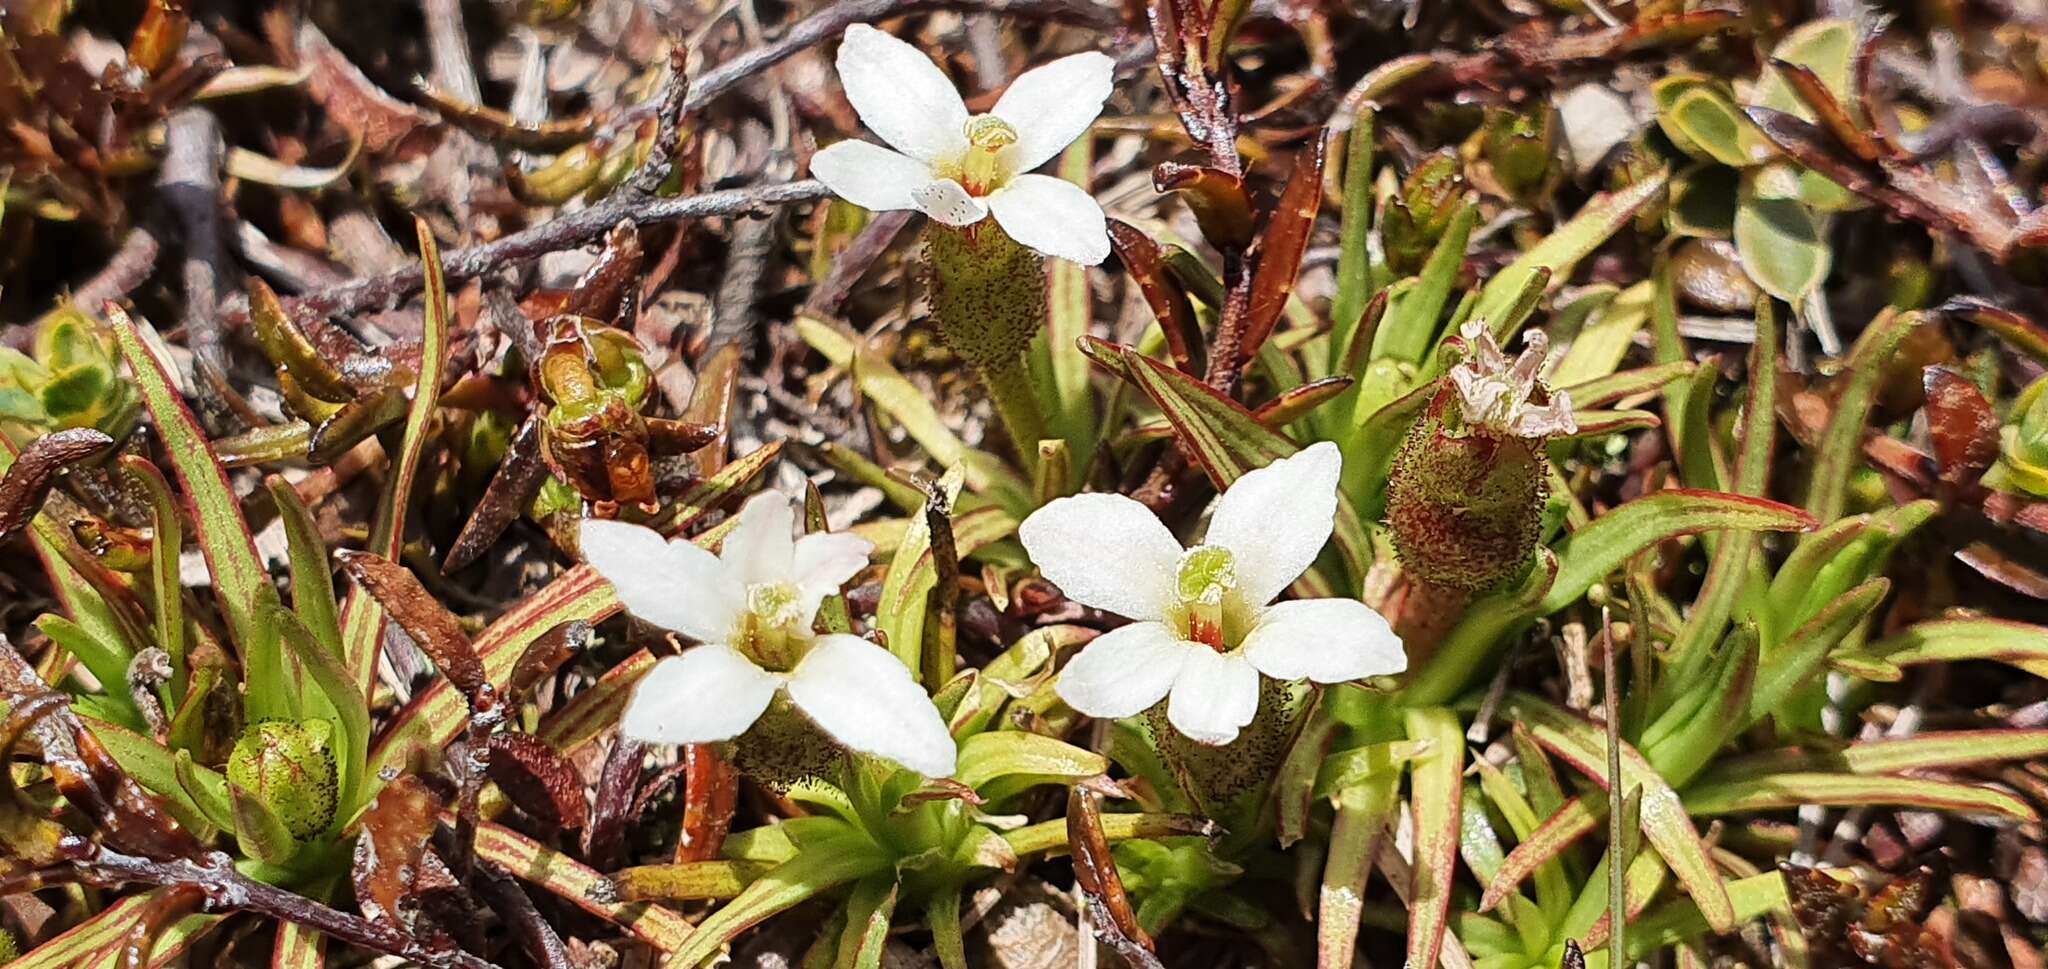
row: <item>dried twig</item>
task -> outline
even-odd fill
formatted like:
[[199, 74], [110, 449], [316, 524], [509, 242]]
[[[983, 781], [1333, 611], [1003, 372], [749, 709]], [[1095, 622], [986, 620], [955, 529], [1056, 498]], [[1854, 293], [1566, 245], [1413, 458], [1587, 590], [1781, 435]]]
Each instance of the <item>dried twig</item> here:
[[[594, 243], [622, 219], [641, 225], [714, 216], [740, 216], [769, 212], [775, 206], [814, 201], [830, 194], [820, 182], [805, 180], [657, 200], [615, 198], [487, 244], [447, 252], [443, 259], [445, 277], [452, 282], [478, 277], [499, 268], [524, 263], [546, 254]], [[391, 306], [419, 291], [424, 281], [423, 269], [416, 265], [285, 300], [286, 310], [297, 316], [338, 316]], [[247, 322], [245, 301], [225, 316], [231, 325]]]
[[205, 907], [211, 911], [248, 911], [311, 928], [353, 945], [440, 969], [496, 969], [495, 964], [464, 951], [431, 949], [389, 922], [375, 922], [328, 907], [289, 891], [251, 879], [237, 871], [227, 853], [212, 852], [199, 859], [154, 860], [118, 852], [101, 845], [80, 843], [84, 852], [71, 863], [78, 881], [105, 887], [126, 883], [173, 887], [193, 887], [204, 893]]

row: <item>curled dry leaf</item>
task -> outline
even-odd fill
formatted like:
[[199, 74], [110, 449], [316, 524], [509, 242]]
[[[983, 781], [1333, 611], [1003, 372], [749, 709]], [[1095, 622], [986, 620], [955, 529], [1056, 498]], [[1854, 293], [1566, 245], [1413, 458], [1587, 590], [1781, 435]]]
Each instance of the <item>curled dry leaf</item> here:
[[354, 852], [352, 879], [359, 906], [367, 918], [409, 926], [423, 861], [437, 823], [442, 802], [419, 777], [407, 775], [385, 786], [364, 814]]
[[23, 449], [0, 483], [0, 541], [4, 541], [25, 528], [39, 510], [54, 483], [57, 473], [66, 466], [104, 453], [114, 442], [108, 435], [90, 428], [74, 428], [45, 435]]
[[552, 827], [569, 830], [582, 830], [589, 816], [589, 806], [584, 799], [582, 781], [572, 766], [557, 752], [540, 739], [528, 734], [507, 732], [493, 735], [490, 739], [489, 777], [504, 790], [513, 803], [537, 820]]
[[454, 686], [473, 701], [487, 685], [485, 670], [459, 620], [428, 592], [411, 570], [380, 556], [368, 552], [344, 551], [336, 554], [346, 571], [371, 595], [420, 647]]

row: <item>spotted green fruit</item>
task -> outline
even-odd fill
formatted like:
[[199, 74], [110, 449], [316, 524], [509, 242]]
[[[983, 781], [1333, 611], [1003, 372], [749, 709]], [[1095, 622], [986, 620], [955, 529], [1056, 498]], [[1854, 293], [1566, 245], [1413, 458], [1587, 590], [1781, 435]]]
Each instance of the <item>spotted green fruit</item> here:
[[1531, 564], [1539, 536], [1546, 482], [1541, 443], [1480, 424], [1464, 424], [1450, 413], [1446, 390], [1411, 430], [1397, 455], [1389, 487], [1387, 512], [1396, 550], [1405, 572], [1436, 585], [1471, 591], [1484, 590], [1520, 576]]
[[1046, 301], [1043, 257], [1010, 238], [993, 220], [985, 219], [961, 229], [933, 223], [924, 232], [924, 267], [933, 322], [946, 346], [984, 373], [1013, 365], [1045, 323]]
[[229, 781], [259, 798], [278, 818], [293, 837], [304, 841], [328, 829], [337, 810], [337, 768], [331, 745], [333, 727], [329, 721], [264, 720], [249, 726], [233, 749], [226, 768]]

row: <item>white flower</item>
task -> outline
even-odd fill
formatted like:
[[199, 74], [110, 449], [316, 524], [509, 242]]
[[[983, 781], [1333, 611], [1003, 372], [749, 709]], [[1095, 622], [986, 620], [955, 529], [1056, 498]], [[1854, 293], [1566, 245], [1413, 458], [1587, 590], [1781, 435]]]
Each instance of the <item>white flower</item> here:
[[812, 157], [811, 172], [841, 198], [871, 210], [916, 209], [949, 226], [970, 226], [991, 214], [1011, 238], [1042, 253], [1090, 266], [1104, 261], [1110, 249], [1104, 212], [1086, 191], [1064, 180], [1032, 172], [1088, 130], [1111, 90], [1114, 61], [1099, 52], [1075, 54], [1028, 71], [1016, 79], [987, 114], [971, 116], [951, 82], [927, 56], [914, 47], [872, 27], [858, 24], [847, 29], [836, 57], [844, 92], [866, 125], [896, 150], [856, 140], [837, 142]]
[[1332, 683], [1401, 672], [1407, 665], [1402, 645], [1382, 615], [1351, 598], [1272, 602], [1311, 565], [1334, 529], [1341, 455], [1334, 443], [1322, 442], [1241, 477], [1219, 500], [1204, 543], [1186, 550], [1145, 506], [1122, 495], [1090, 493], [1056, 500], [1028, 517], [1018, 535], [1043, 574], [1073, 600], [1138, 621], [1095, 638], [1062, 672], [1055, 690], [1075, 710], [1093, 717], [1114, 718], [1136, 715], [1170, 694], [1167, 717], [1179, 732], [1201, 743], [1227, 744], [1254, 718], [1260, 693], [1258, 676]]
[[703, 643], [662, 661], [638, 684], [620, 725], [625, 736], [651, 743], [707, 743], [734, 738], [754, 723], [781, 689], [798, 709], [847, 748], [895, 761], [930, 777], [945, 777], [954, 770], [956, 747], [931, 700], [900, 660], [879, 646], [852, 635], [814, 635], [811, 624], [822, 601], [865, 566], [872, 544], [856, 535], [820, 532], [793, 538], [796, 517], [790, 498], [770, 491], [749, 499], [717, 556], [682, 538], [666, 542], [657, 532], [639, 525], [593, 519], [582, 522], [580, 544], [587, 563], [613, 584], [622, 603], [633, 615]]
[[1468, 355], [1448, 373], [1459, 396], [1462, 418], [1469, 424], [1490, 426], [1522, 438], [1542, 438], [1558, 433], [1576, 433], [1577, 427], [1570, 399], [1564, 391], [1548, 392], [1544, 405], [1534, 405], [1530, 398], [1539, 385], [1536, 375], [1549, 350], [1546, 333], [1535, 329], [1524, 334], [1524, 350], [1514, 362], [1510, 363], [1484, 321], [1468, 320], [1459, 331]]

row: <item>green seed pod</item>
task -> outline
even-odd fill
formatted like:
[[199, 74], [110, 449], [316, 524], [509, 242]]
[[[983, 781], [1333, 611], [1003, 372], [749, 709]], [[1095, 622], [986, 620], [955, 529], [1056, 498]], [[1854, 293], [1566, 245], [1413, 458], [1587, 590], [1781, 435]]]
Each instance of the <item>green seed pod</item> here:
[[1431, 403], [1429, 412], [1412, 427], [1397, 455], [1389, 485], [1387, 512], [1397, 554], [1406, 571], [1436, 585], [1474, 591], [1485, 589], [1521, 575], [1533, 560], [1546, 488], [1540, 444], [1482, 427], [1462, 427], [1443, 415], [1455, 391], [1446, 385]]
[[1388, 261], [1396, 273], [1407, 275], [1419, 271], [1431, 251], [1448, 228], [1466, 188], [1456, 155], [1441, 151], [1425, 159], [1408, 175], [1399, 192], [1390, 198], [1384, 216], [1382, 234]]
[[1503, 109], [1493, 112], [1486, 126], [1481, 149], [1501, 189], [1518, 202], [1529, 203], [1538, 199], [1551, 179], [1558, 140], [1555, 113], [1547, 102], [1541, 102], [1517, 111]]
[[337, 807], [337, 765], [330, 745], [334, 726], [327, 720], [298, 721], [271, 719], [250, 725], [236, 744], [227, 762], [228, 781], [258, 797], [277, 817], [294, 838], [305, 840], [324, 832], [333, 821]]
[[1013, 366], [1042, 327], [1046, 312], [1046, 281], [1042, 256], [1012, 239], [990, 218], [958, 229], [933, 221], [923, 235], [923, 265], [932, 318], [944, 344], [983, 374]]
[[1542, 446], [1551, 434], [1576, 431], [1568, 395], [1546, 391], [1534, 376], [1548, 346], [1541, 332], [1530, 332], [1522, 357], [1510, 364], [1483, 323], [1474, 321], [1460, 333], [1468, 357], [1441, 379], [1426, 411], [1410, 429], [1395, 460], [1388, 493], [1388, 520], [1401, 565], [1411, 575], [1432, 585], [1477, 592], [1520, 577], [1533, 562], [1547, 490], [1547, 465]]
[[844, 750], [803, 714], [782, 694], [778, 693], [762, 716], [732, 743], [733, 764], [739, 772], [781, 794], [803, 781], [837, 778], [837, 766], [845, 755]]

